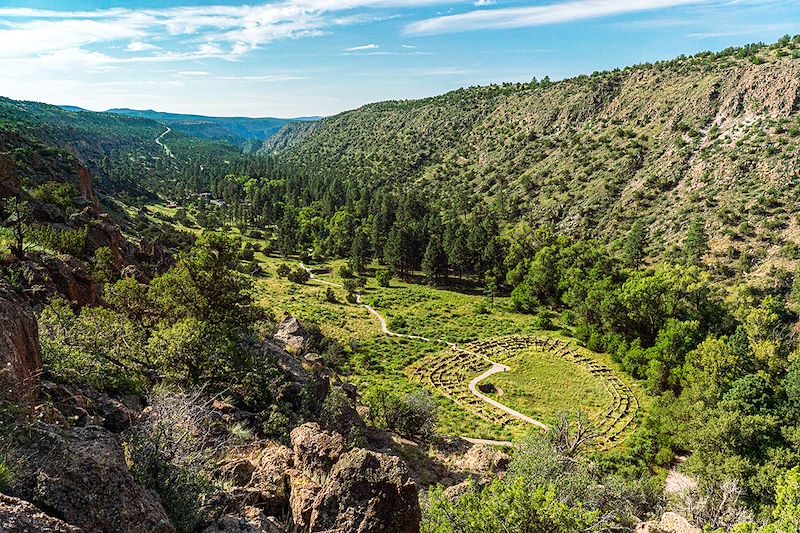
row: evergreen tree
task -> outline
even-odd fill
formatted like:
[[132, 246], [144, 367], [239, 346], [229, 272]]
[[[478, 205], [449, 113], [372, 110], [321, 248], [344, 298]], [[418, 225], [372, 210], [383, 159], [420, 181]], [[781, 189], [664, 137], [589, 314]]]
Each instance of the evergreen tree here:
[[642, 220], [637, 220], [633, 225], [628, 235], [623, 251], [624, 260], [627, 266], [633, 268], [637, 268], [641, 265], [645, 255], [644, 251], [646, 244], [646, 230]]
[[447, 255], [438, 236], [433, 236], [430, 240], [424, 254], [422, 262], [422, 271], [429, 283], [438, 283], [442, 277], [446, 275], [447, 269]]
[[704, 221], [699, 216], [693, 219], [688, 229], [686, 237], [684, 241], [684, 252], [685, 258], [688, 264], [699, 264], [708, 250], [708, 238], [705, 229]]
[[356, 232], [353, 239], [350, 252], [350, 264], [351, 268], [359, 273], [363, 273], [369, 260], [370, 255], [369, 242], [369, 238], [365, 227], [361, 227]]

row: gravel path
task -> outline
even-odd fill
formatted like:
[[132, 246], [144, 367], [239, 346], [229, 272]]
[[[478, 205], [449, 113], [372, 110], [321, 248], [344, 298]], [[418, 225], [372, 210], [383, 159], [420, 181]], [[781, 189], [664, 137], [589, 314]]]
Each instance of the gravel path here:
[[[492, 375], [511, 370], [508, 366], [495, 362], [482, 354], [474, 354], [484, 359], [491, 365], [490, 369], [473, 379], [468, 385], [470, 391], [474, 396], [511, 416], [519, 420], [547, 431], [548, 426], [486, 396], [478, 390], [479, 383]], [[368, 304], [361, 303], [361, 293], [356, 293], [356, 303], [364, 308], [379, 321], [381, 331], [385, 334], [393, 337], [404, 338], [425, 342], [442, 344], [454, 349], [458, 349], [457, 344], [438, 339], [431, 339], [423, 336], [403, 334], [391, 331], [384, 317]], [[309, 280], [325, 285], [342, 289], [341, 285], [317, 278], [309, 267], [301, 262], [300, 266], [309, 274]], [[470, 442], [479, 443], [488, 443], [505, 446], [514, 444], [507, 441], [492, 441], [481, 439], [464, 439]]]

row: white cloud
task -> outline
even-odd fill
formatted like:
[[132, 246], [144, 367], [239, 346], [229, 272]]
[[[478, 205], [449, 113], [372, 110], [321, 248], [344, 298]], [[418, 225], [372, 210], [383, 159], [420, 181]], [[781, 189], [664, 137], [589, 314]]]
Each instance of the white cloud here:
[[133, 41], [128, 44], [128, 46], [124, 49], [129, 52], [140, 52], [149, 51], [160, 50], [160, 47], [151, 44], [138, 41]]
[[380, 48], [380, 46], [376, 44], [368, 44], [366, 45], [356, 46], [345, 49], [345, 52], [351, 52], [368, 50], [372, 50]]
[[458, 32], [483, 29], [501, 29], [539, 26], [646, 11], [697, 4], [707, 4], [710, 0], [572, 0], [542, 6], [477, 10], [461, 14], [441, 16], [414, 22], [406, 26], [406, 33], [417, 35], [427, 35]]
[[496, 4], [495, 0], [475, 0], [473, 4], [474, 5], [478, 7], [488, 6]]

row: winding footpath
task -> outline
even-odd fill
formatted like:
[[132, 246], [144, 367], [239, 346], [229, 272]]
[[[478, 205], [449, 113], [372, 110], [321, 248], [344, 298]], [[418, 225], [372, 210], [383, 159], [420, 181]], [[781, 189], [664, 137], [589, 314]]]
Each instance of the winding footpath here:
[[[547, 431], [548, 426], [492, 399], [480, 392], [478, 387], [481, 382], [494, 374], [511, 371], [508, 366], [493, 361], [484, 355], [469, 351], [468, 353], [485, 359], [491, 366], [489, 370], [471, 380], [468, 385], [469, 390], [474, 396], [514, 418]], [[422, 336], [405, 334], [394, 332], [389, 329], [386, 319], [371, 306], [362, 302], [360, 293], [356, 291], [356, 303], [365, 309], [378, 320], [382, 333], [392, 337], [403, 338], [425, 342], [442, 344], [453, 349], [457, 349], [468, 352], [460, 348], [454, 343], [439, 339], [433, 339]], [[342, 285], [317, 278], [309, 267], [301, 262], [300, 266], [307, 272], [311, 281], [335, 288], [343, 288]], [[484, 444], [502, 446], [515, 446], [511, 441], [499, 441], [483, 439], [463, 438], [469, 442], [475, 444]]]
[[175, 158], [172, 152], [162, 141], [163, 137], [170, 133], [172, 130], [168, 126], [165, 130], [161, 135], [155, 139], [156, 144], [157, 144], [163, 148], [167, 156], [171, 158]]

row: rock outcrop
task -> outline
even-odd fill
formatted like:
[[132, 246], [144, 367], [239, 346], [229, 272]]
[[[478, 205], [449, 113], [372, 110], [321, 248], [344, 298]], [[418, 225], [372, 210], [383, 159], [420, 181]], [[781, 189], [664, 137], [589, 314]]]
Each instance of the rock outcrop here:
[[41, 369], [41, 358], [36, 319], [30, 307], [12, 288], [6, 281], [0, 277], [0, 395], [8, 395], [12, 401], [28, 401], [35, 398]]
[[78, 259], [68, 256], [55, 257], [36, 253], [30, 253], [25, 261], [20, 261], [19, 266], [24, 283], [29, 289], [29, 299], [33, 305], [44, 305], [53, 295], [59, 294], [79, 307], [98, 304], [100, 300], [97, 284]]
[[345, 440], [341, 434], [323, 430], [317, 423], [308, 423], [291, 430], [291, 440], [294, 453], [294, 461], [297, 468], [309, 479], [318, 484], [324, 483], [329, 473], [345, 450]]
[[227, 496], [240, 506], [256, 506], [269, 515], [279, 516], [284, 514], [289, 507], [289, 472], [293, 466], [293, 455], [292, 450], [280, 444], [271, 442], [257, 444], [258, 451], [245, 449], [239, 454], [226, 458], [221, 467], [221, 475], [237, 485]]
[[400, 533], [417, 533], [420, 527], [421, 515], [418, 499], [418, 490], [406, 467], [399, 458], [362, 449], [355, 449], [342, 456], [331, 471], [328, 479], [323, 485], [315, 500], [310, 522], [310, 532], [334, 531], [343, 533], [356, 532], [363, 533], [385, 531], [392, 531]]
[[14, 532], [35, 533], [39, 532], [50, 533], [81, 533], [82, 530], [46, 514], [38, 508], [28, 502], [15, 498], [0, 493], [0, 532]]
[[293, 317], [287, 317], [280, 323], [276, 332], [272, 338], [285, 350], [291, 354], [297, 356], [305, 352], [309, 344], [309, 336], [297, 319]]
[[284, 529], [275, 517], [268, 516], [262, 511], [255, 507], [246, 507], [241, 514], [228, 514], [222, 517], [212, 525], [203, 530], [203, 533], [283, 533]]
[[11, 493], [47, 511], [52, 515], [87, 532], [137, 532], [170, 533], [174, 531], [161, 504], [156, 497], [134, 482], [128, 469], [119, 443], [115, 436], [102, 429], [93, 427], [65, 429], [39, 424], [30, 427], [14, 438], [13, 453], [15, 475], [11, 489]]
[[316, 423], [309, 423], [294, 429], [291, 435], [294, 454], [294, 468], [290, 473], [290, 505], [295, 526], [301, 531], [363, 532], [384, 531], [415, 533], [419, 531], [421, 515], [418, 499], [418, 488], [404, 462], [397, 457], [358, 448], [346, 452], [344, 437], [336, 432], [322, 430]]

